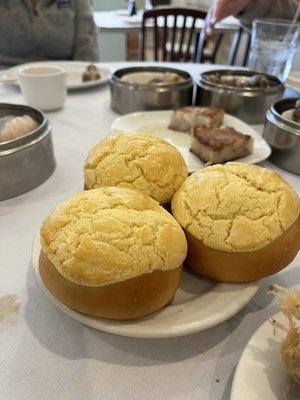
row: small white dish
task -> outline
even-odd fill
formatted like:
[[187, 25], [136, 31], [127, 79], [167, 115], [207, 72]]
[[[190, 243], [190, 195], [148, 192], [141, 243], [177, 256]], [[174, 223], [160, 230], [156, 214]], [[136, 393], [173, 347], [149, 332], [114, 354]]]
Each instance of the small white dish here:
[[[34, 62], [16, 66], [9, 69], [5, 71], [5, 76], [9, 76], [11, 78], [16, 77], [20, 68], [22, 68], [26, 66], [30, 66], [53, 65], [57, 66], [65, 70], [67, 75], [66, 78], [66, 85], [68, 90], [83, 89], [98, 86], [103, 84], [107, 82], [110, 76], [110, 71], [108, 68], [104, 67], [97, 63], [93, 63], [98, 67], [100, 75], [100, 79], [92, 81], [82, 82], [82, 75], [88, 65], [92, 64], [88, 62], [72, 61], [42, 61], [40, 62]], [[16, 81], [15, 84], [19, 85], [19, 81]]]
[[[183, 156], [187, 164], [189, 173], [193, 173], [203, 167], [204, 163], [197, 157], [189, 151], [191, 144], [191, 137], [189, 134], [168, 129], [171, 113], [173, 111], [167, 110], [168, 111], [139, 112], [125, 115], [118, 118], [113, 122], [111, 129], [113, 135], [123, 132], [132, 132], [130, 133], [142, 132], [150, 134], [157, 137], [163, 138], [177, 148]], [[230, 115], [226, 114], [224, 118], [224, 125], [232, 127], [242, 133], [250, 135], [254, 138], [254, 146], [253, 153], [245, 157], [237, 161], [254, 164], [260, 162], [268, 158], [271, 153], [271, 148], [261, 136], [250, 126], [237, 118]]]
[[34, 276], [37, 282], [49, 299], [59, 308], [68, 315], [84, 324], [94, 328], [98, 330], [122, 336], [144, 338], [159, 338], [181, 336], [201, 331], [215, 326], [228, 319], [240, 311], [255, 295], [259, 287], [260, 281], [243, 284], [226, 284], [203, 278], [200, 278], [187, 270], [183, 272], [183, 277], [179, 288], [172, 302], [161, 310], [148, 316], [131, 321], [116, 321], [98, 318], [82, 314], [66, 307], [51, 294], [44, 284], [39, 273], [38, 261], [41, 247], [40, 244], [39, 235], [37, 235], [34, 241], [32, 251], [32, 268]]
[[[279, 329], [275, 329], [275, 336], [271, 322], [267, 320], [255, 332], [247, 344], [241, 356], [235, 372], [232, 387], [230, 400], [300, 400], [300, 386], [295, 383], [290, 376], [281, 358], [280, 349], [281, 351], [281, 345], [284, 335]], [[279, 322], [288, 323], [282, 313], [277, 313], [273, 318]]]
[[141, 24], [142, 20], [142, 19], [139, 15], [135, 15], [133, 16], [126, 16], [122, 17], [123, 21], [129, 24], [135, 25], [139, 26]]
[[21, 90], [25, 99], [30, 106], [46, 111], [50, 111], [59, 109], [63, 107], [66, 99], [66, 71], [60, 67], [52, 65], [44, 65], [40, 66], [29, 66], [18, 69], [18, 78], [21, 88]]
[[128, 12], [127, 9], [119, 9], [121, 10], [117, 10], [113, 13], [115, 13], [115, 15], [122, 16], [128, 16]]

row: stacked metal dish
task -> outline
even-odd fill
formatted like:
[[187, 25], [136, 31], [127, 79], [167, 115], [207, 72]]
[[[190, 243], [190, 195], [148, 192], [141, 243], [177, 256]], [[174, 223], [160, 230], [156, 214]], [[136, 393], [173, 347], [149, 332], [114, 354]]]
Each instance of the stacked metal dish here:
[[23, 136], [10, 140], [0, 142], [0, 200], [4, 200], [19, 195], [32, 189], [48, 179], [55, 169], [55, 161], [54, 157], [51, 133], [51, 128], [47, 119], [44, 114], [37, 110], [28, 106], [9, 104], [0, 104], [0, 118], [8, 116], [22, 116], [27, 115], [38, 122], [38, 127], [34, 130]]
[[[187, 72], [177, 69], [162, 67], [150, 67], [135, 67], [120, 69], [115, 72], [110, 79], [111, 101], [111, 108], [116, 112], [120, 114], [125, 114], [140, 111], [170, 109], [192, 105], [194, 83], [192, 77]], [[169, 81], [161, 79], [159, 83], [158, 75], [168, 74], [176, 78]], [[138, 79], [130, 79], [130, 76], [134, 76]]]
[[295, 104], [298, 98], [287, 98], [279, 101], [272, 105], [268, 110], [266, 116], [266, 120], [263, 133], [263, 136], [272, 148], [272, 152], [270, 159], [272, 162], [282, 168], [297, 174], [300, 174], [300, 124], [292, 120], [289, 115], [295, 107]]
[[[259, 74], [268, 80], [266, 86], [262, 87], [247, 87], [244, 81], [258, 74], [255, 71], [237, 70], [221, 69], [220, 70], [208, 71], [201, 74], [197, 86], [196, 104], [202, 106], [223, 108], [228, 113], [232, 115], [237, 116], [248, 123], [255, 124], [264, 124], [266, 111], [270, 105], [281, 98], [284, 90], [284, 85], [279, 79], [273, 76], [265, 74]], [[211, 79], [214, 77], [224, 77], [227, 79], [240, 80], [241, 85], [232, 86], [218, 81], [218, 79]]]

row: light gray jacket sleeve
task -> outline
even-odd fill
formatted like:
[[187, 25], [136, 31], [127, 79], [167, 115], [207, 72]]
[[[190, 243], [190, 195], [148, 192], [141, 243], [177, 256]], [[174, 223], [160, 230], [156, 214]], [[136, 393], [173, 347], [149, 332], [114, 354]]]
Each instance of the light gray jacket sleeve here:
[[287, 19], [292, 20], [296, 12], [298, 5], [300, 6], [300, 0], [252, 0], [246, 8], [246, 9], [237, 15], [236, 16], [242, 23], [246, 25], [250, 25], [255, 19], [266, 18], [272, 18]]
[[73, 57], [75, 60], [92, 61], [94, 62], [99, 61], [99, 52], [97, 36], [97, 28], [94, 22], [93, 15], [91, 8], [89, 4], [89, 0], [74, 0], [75, 10], [75, 32], [74, 55]]

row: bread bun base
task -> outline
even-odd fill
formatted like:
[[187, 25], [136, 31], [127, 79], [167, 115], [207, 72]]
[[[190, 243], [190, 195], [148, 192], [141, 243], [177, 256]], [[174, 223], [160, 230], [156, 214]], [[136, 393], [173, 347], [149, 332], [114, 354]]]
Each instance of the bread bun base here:
[[39, 260], [39, 269], [42, 280], [50, 292], [61, 302], [68, 307], [79, 312], [98, 317], [119, 320], [127, 320], [145, 316], [158, 310], [171, 301], [180, 283], [182, 272], [182, 266], [172, 270], [164, 271], [156, 271], [131, 279], [117, 283], [100, 287], [92, 287], [79, 285], [67, 279], [60, 274], [41, 249]]
[[189, 233], [185, 231], [188, 243], [188, 252], [186, 261], [189, 266], [201, 275], [223, 282], [239, 283], [253, 281], [257, 280], [276, 273], [289, 265], [298, 253], [300, 246], [300, 216], [289, 229], [268, 245], [256, 251], [231, 253], [211, 248], [207, 246], [200, 240]]

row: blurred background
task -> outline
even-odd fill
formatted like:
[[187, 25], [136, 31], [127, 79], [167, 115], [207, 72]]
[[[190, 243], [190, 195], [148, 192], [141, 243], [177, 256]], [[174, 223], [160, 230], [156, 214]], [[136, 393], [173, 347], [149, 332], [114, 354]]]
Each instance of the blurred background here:
[[[125, 23], [126, 19], [117, 14], [122, 10], [126, 10], [128, 6], [128, 0], [91, 0], [96, 22], [98, 26], [98, 39], [100, 54], [100, 59], [102, 62], [117, 61], [134, 61], [139, 59], [139, 35], [136, 29], [134, 33], [134, 24], [132, 23], [131, 29], [121, 29], [117, 22]], [[151, 4], [155, 7], [160, 6], [175, 6], [193, 8], [207, 13], [214, 0], [153, 0]], [[234, 39], [234, 35], [229, 29], [222, 39], [215, 58], [214, 63], [228, 64], [228, 58], [230, 54], [230, 47]], [[246, 44], [245, 39], [242, 38], [234, 65], [243, 65], [242, 57], [245, 52], [245, 48]], [[300, 69], [300, 52], [299, 49], [293, 61], [292, 70]], [[144, 9], [148, 0], [136, 0], [137, 10]]]
[[[128, 59], [130, 54], [126, 55], [127, 33], [109, 32], [101, 32], [101, 35], [99, 32], [99, 43], [101, 59], [102, 62], [111, 61], [120, 61]], [[161, 6], [168, 5], [175, 6], [196, 8], [207, 12], [213, 0], [153, 0], [152, 2], [153, 6]], [[92, 0], [93, 10], [96, 12], [113, 11], [126, 9], [128, 5], [128, 0]], [[138, 8], [143, 8], [145, 3], [143, 0], [137, 0], [136, 4]], [[133, 44], [135, 47], [137, 44], [133, 37], [129, 39], [128, 45]]]

